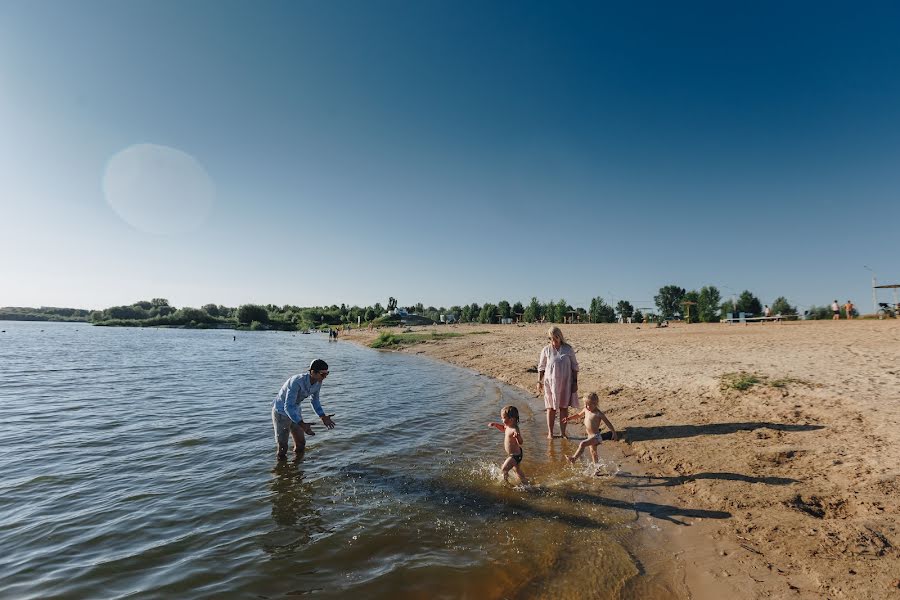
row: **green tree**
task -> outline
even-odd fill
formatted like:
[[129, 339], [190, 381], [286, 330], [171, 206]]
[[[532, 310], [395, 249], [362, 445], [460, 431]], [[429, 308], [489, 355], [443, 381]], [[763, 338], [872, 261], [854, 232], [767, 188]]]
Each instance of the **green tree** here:
[[659, 309], [662, 317], [666, 319], [671, 319], [677, 314], [681, 313], [682, 308], [680, 304], [686, 292], [685, 289], [675, 285], [668, 285], [660, 288], [659, 294], [654, 297], [654, 302]]
[[743, 312], [754, 315], [760, 315], [762, 312], [762, 305], [758, 298], [753, 295], [750, 291], [746, 290], [739, 295], [737, 302], [737, 312]]
[[511, 314], [511, 307], [509, 302], [505, 300], [501, 300], [497, 306], [499, 313], [500, 318], [510, 318]]
[[591, 322], [594, 323], [611, 323], [616, 321], [615, 310], [604, 301], [602, 297], [594, 297], [589, 306], [588, 314]]
[[255, 321], [262, 323], [267, 323], [269, 320], [269, 314], [265, 307], [259, 305], [249, 304], [239, 306], [237, 313], [237, 319], [240, 324], [249, 324]]
[[643, 314], [640, 310], [636, 310], [632, 316], [632, 321], [635, 323], [643, 323], [644, 319], [644, 315]]
[[589, 320], [593, 323], [600, 323], [600, 307], [604, 302], [601, 297], [596, 297], [591, 300], [588, 311]]
[[219, 310], [217, 305], [213, 304], [206, 304], [201, 307], [207, 314], [213, 317], [217, 317], [220, 315]]
[[154, 307], [169, 306], [169, 302], [167, 299], [163, 298], [153, 298], [150, 302]]
[[532, 323], [540, 320], [542, 314], [541, 311], [541, 305], [536, 297], [532, 297], [528, 307], [523, 310], [523, 320], [529, 323]]
[[616, 317], [614, 308], [604, 302], [600, 307], [599, 312], [599, 318], [601, 323], [612, 323], [616, 322]]
[[[698, 322], [698, 314], [699, 294], [696, 290], [686, 291], [681, 302], [681, 312], [685, 319], [688, 320], [688, 313], [690, 316], [690, 322]], [[696, 303], [694, 305], [690, 305], [690, 309], [683, 303], [690, 302]]]
[[104, 310], [104, 320], [114, 319], [129, 320], [140, 320], [149, 318], [149, 311], [136, 305], [131, 305], [129, 306], [116, 306], [110, 307]]
[[172, 320], [182, 325], [197, 324], [207, 323], [213, 321], [205, 310], [189, 307], [182, 307], [171, 316]]
[[773, 315], [796, 315], [797, 311], [795, 307], [790, 305], [786, 297], [780, 296], [773, 303], [771, 309]]
[[634, 308], [632, 304], [628, 301], [624, 300], [620, 300], [617, 304], [616, 309], [616, 313], [617, 313], [626, 320], [629, 317], [633, 317], [634, 312]]
[[480, 323], [490, 324], [496, 322], [496, 318], [497, 308], [494, 304], [486, 303], [480, 310], [478, 319]]
[[461, 307], [461, 310], [458, 316], [459, 322], [464, 323], [470, 322], [471, 318], [471, 309], [469, 305], [465, 305]]
[[554, 322], [560, 323], [564, 323], [568, 315], [569, 307], [567, 303], [563, 298], [560, 301], [556, 303], [555, 310], [555, 316], [556, 318]]
[[391, 312], [397, 308], [397, 302], [396, 298], [393, 297], [389, 297], [387, 304], [387, 312]]
[[524, 307], [522, 303], [517, 301], [512, 307], [511, 312], [511, 316], [515, 319], [524, 318]]
[[719, 310], [721, 299], [720, 291], [714, 286], [703, 286], [698, 296], [697, 314], [701, 322], [717, 322], [719, 319]]
[[813, 305], [809, 307], [807, 314], [807, 318], [814, 320], [827, 320], [832, 318], [831, 308], [827, 304], [820, 307]]

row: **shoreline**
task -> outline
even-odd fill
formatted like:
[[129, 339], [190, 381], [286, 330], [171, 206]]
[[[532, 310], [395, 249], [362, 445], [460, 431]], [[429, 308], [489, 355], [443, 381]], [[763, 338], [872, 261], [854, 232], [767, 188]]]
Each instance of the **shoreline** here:
[[[640, 464], [643, 493], [660, 494], [690, 508], [730, 513], [728, 519], [690, 523], [691, 527], [658, 522], [692, 598], [712, 598], [726, 590], [730, 598], [844, 596], [895, 599], [900, 592], [897, 515], [900, 501], [900, 322], [863, 320], [846, 322], [810, 322], [744, 325], [675, 325], [662, 329], [620, 324], [561, 326], [579, 356], [581, 391], [598, 391], [602, 407], [627, 442], [619, 446], [627, 460]], [[533, 371], [548, 325], [461, 325], [411, 328], [414, 332], [451, 331], [464, 335], [405, 346], [398, 351], [424, 355], [469, 369], [519, 388], [535, 396]], [[367, 346], [380, 332], [352, 329], [339, 338]]]

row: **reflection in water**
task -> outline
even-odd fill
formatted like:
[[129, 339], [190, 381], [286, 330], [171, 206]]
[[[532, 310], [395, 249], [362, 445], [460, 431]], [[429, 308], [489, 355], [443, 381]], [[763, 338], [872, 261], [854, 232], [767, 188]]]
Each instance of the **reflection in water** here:
[[325, 531], [320, 511], [314, 504], [314, 487], [305, 480], [301, 458], [291, 462], [278, 462], [272, 470], [272, 479], [269, 485], [271, 492], [270, 499], [272, 506], [271, 515], [276, 529], [265, 536], [262, 549], [274, 556], [292, 552], [307, 544], [315, 534]]

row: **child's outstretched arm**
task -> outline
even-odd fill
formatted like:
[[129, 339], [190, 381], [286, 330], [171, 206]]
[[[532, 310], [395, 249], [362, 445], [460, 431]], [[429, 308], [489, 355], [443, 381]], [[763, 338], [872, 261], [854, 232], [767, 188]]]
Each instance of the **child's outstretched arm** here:
[[487, 425], [496, 429], [501, 432], [505, 432], [506, 428], [505, 424], [495, 422], [491, 422]]
[[577, 419], [580, 417], [584, 416], [585, 412], [586, 409], [582, 409], [581, 411], [573, 415], [570, 415], [564, 418], [563, 420], [564, 424]]
[[607, 426], [611, 432], [611, 437], [613, 441], [618, 441], [618, 436], [615, 428], [603, 412], [601, 410], [600, 415], [602, 420]]

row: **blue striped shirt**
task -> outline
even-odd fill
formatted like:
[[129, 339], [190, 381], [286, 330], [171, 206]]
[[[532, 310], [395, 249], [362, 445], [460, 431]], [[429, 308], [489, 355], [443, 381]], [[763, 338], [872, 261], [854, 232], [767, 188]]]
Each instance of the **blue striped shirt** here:
[[314, 410], [319, 417], [323, 417], [325, 413], [320, 405], [319, 394], [322, 382], [311, 384], [309, 372], [293, 376], [284, 383], [274, 401], [273, 407], [275, 411], [290, 418], [293, 422], [298, 424], [303, 422], [300, 410], [300, 402], [307, 397], [311, 396], [311, 403]]

